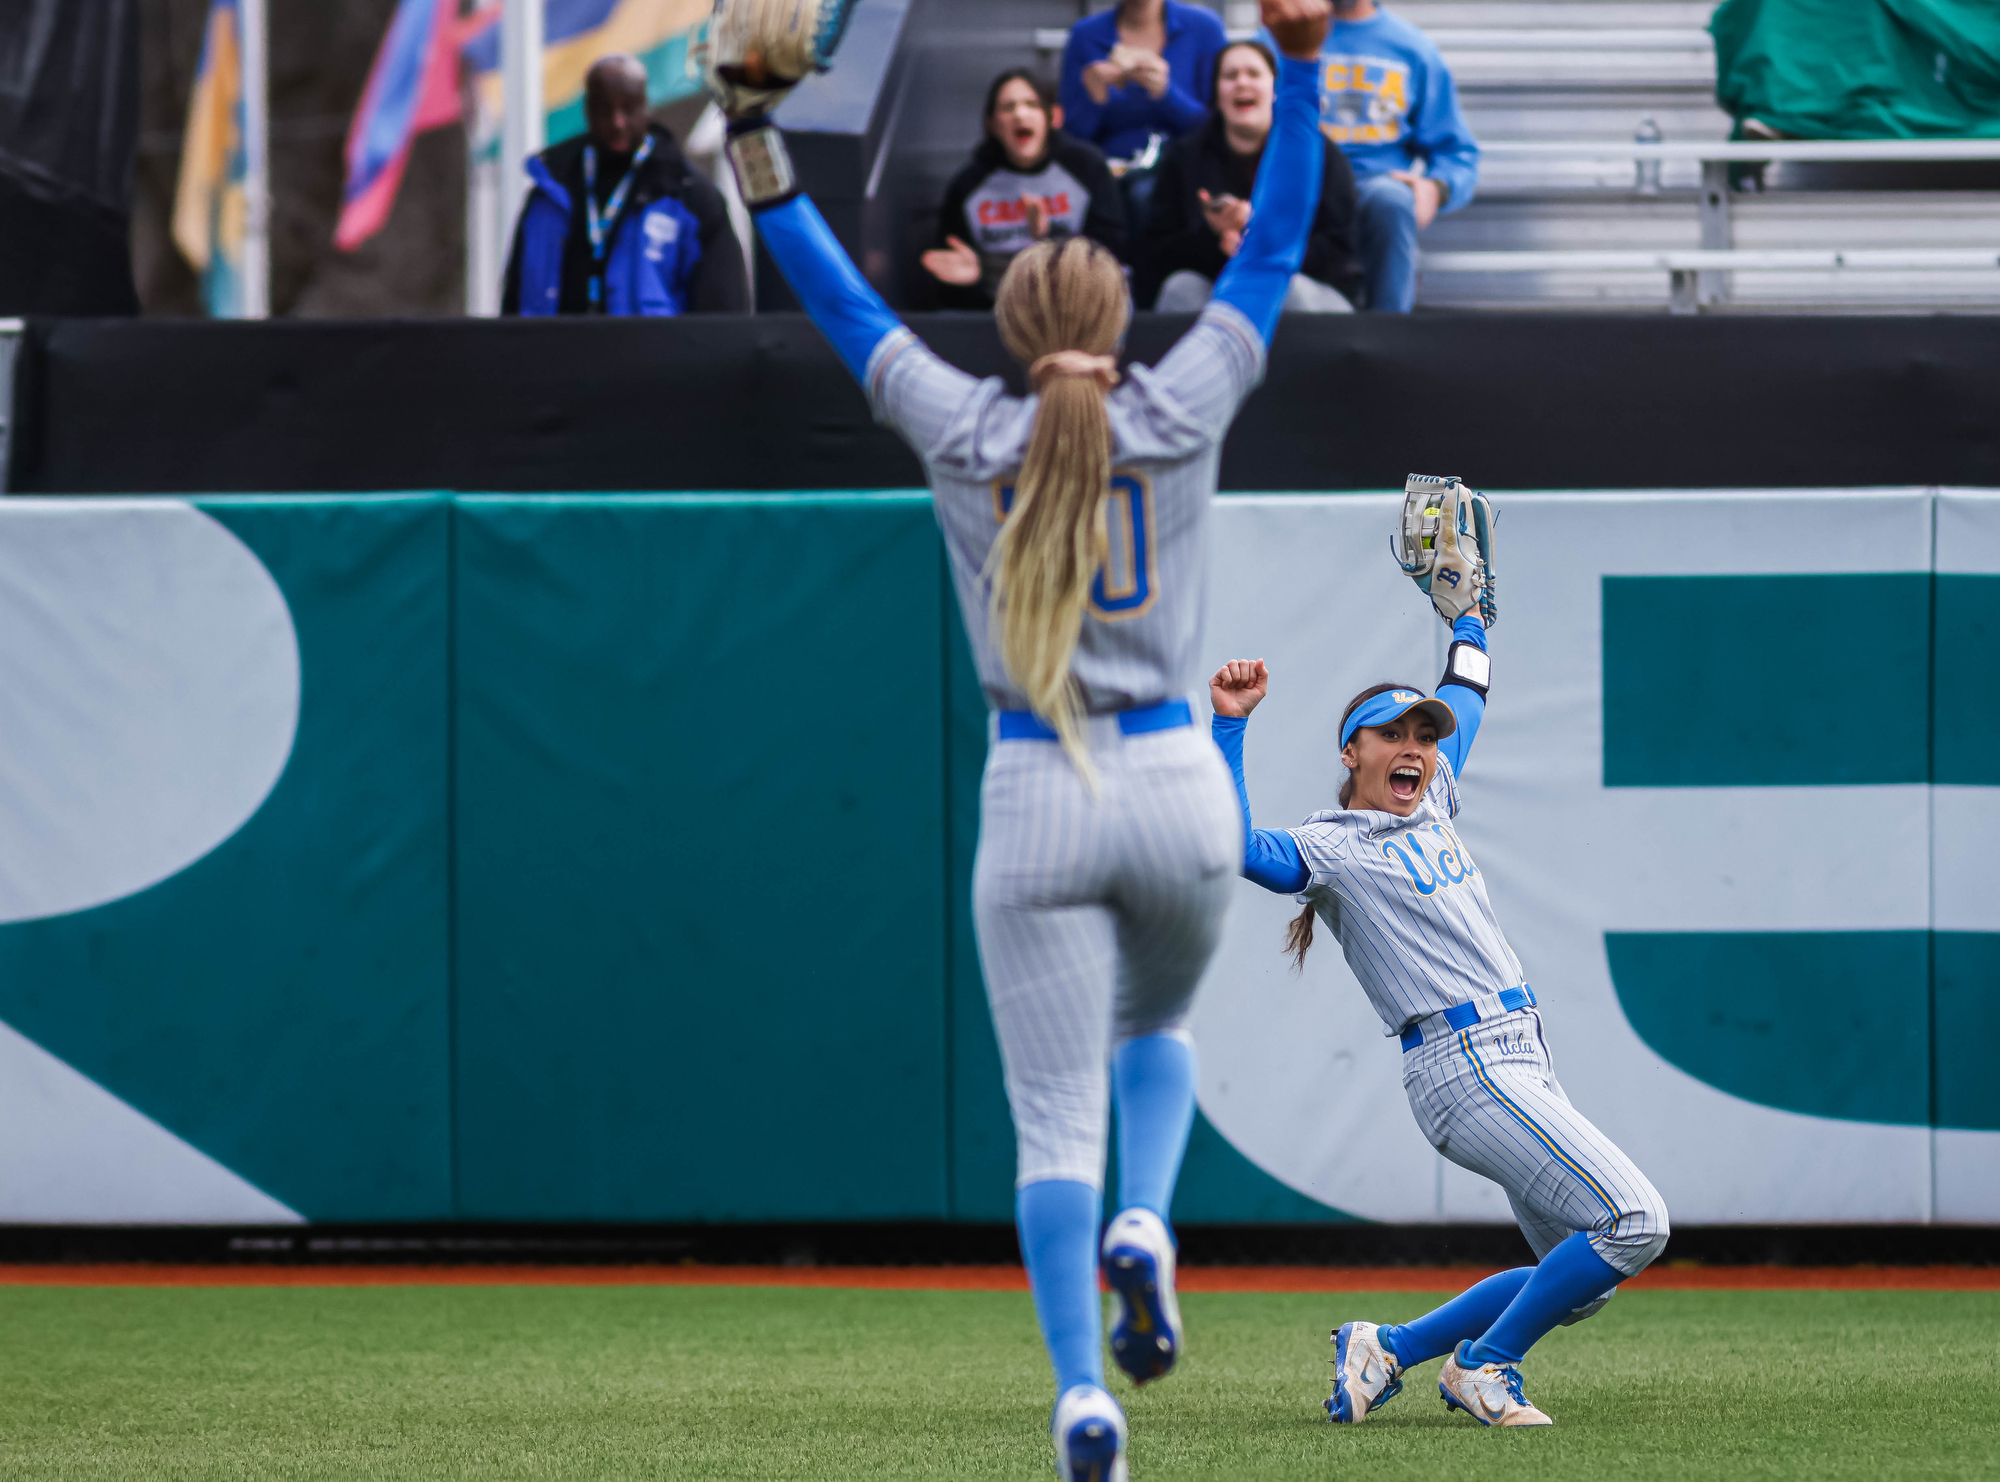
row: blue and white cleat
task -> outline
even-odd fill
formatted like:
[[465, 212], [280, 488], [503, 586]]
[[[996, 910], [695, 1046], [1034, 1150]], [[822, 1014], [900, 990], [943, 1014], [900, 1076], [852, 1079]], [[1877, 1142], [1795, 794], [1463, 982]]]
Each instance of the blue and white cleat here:
[[1084, 1384], [1072, 1387], [1059, 1398], [1052, 1418], [1051, 1429], [1058, 1477], [1064, 1482], [1127, 1482], [1126, 1423], [1122, 1410], [1110, 1394], [1096, 1385]]
[[1175, 1365], [1184, 1341], [1175, 1287], [1175, 1250], [1171, 1234], [1159, 1216], [1148, 1209], [1134, 1207], [1118, 1214], [1107, 1227], [1102, 1246], [1102, 1262], [1105, 1279], [1120, 1301], [1120, 1313], [1109, 1337], [1113, 1355], [1120, 1368], [1138, 1385], [1163, 1376]]
[[1468, 1353], [1469, 1339], [1446, 1359], [1439, 1381], [1439, 1390], [1448, 1408], [1462, 1410], [1486, 1426], [1552, 1426], [1552, 1418], [1524, 1399], [1520, 1372], [1516, 1364], [1474, 1363]]
[[1333, 1423], [1358, 1423], [1402, 1392], [1402, 1368], [1392, 1352], [1378, 1339], [1379, 1325], [1366, 1322], [1347, 1322], [1331, 1335], [1336, 1348], [1335, 1388], [1324, 1407]]

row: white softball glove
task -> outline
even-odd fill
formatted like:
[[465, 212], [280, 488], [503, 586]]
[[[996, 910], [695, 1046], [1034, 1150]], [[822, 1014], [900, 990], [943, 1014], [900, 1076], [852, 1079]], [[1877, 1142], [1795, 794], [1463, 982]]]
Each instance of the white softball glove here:
[[716, 0], [708, 31], [704, 72], [707, 87], [729, 119], [740, 121], [771, 111], [804, 77], [825, 69], [845, 30], [857, 0]]
[[1455, 476], [1412, 475], [1406, 479], [1405, 500], [1391, 548], [1402, 568], [1430, 598], [1439, 615], [1449, 624], [1477, 606], [1488, 629], [1498, 620], [1492, 557], [1495, 514], [1486, 496], [1468, 488]]

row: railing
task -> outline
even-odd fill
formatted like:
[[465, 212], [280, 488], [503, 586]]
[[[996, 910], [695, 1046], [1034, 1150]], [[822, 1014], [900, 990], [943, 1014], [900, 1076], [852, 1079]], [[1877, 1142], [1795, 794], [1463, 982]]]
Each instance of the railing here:
[[1893, 271], [2000, 270], [2000, 249], [1968, 248], [1964, 249], [1858, 249], [1841, 251], [1816, 249], [1684, 250], [1477, 251], [1425, 253], [1421, 260], [1425, 272], [1666, 271], [1669, 275], [1671, 309], [1677, 313], [1694, 313], [1700, 310], [1699, 288], [1703, 279], [1737, 271]]
[[1423, 265], [1431, 271], [1587, 271], [1658, 267], [1670, 273], [1671, 305], [1675, 312], [1693, 312], [1728, 301], [1733, 292], [1732, 271], [1767, 269], [1868, 269], [1925, 270], [1992, 267], [2000, 250], [2000, 225], [1995, 225], [1996, 250], [1975, 249], [1736, 252], [1729, 174], [1731, 164], [1791, 162], [1842, 163], [1966, 161], [2000, 161], [2000, 139], [1835, 141], [1491, 141], [1480, 144], [1484, 158], [1632, 159], [1636, 190], [1656, 195], [1662, 162], [1695, 161], [1701, 164], [1702, 182], [1698, 203], [1702, 247], [1696, 251], [1626, 252], [1451, 252], [1425, 255]]

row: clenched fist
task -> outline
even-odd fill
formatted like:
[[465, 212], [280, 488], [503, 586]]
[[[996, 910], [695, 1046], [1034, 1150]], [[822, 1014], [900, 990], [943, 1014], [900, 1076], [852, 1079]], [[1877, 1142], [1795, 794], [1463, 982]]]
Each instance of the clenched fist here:
[[1328, 0], [1261, 0], [1261, 19], [1285, 56], [1299, 60], [1312, 60], [1316, 58], [1331, 26], [1332, 10]]
[[1212, 708], [1217, 715], [1228, 717], [1247, 717], [1266, 696], [1269, 680], [1266, 664], [1261, 660], [1238, 660], [1225, 663], [1210, 680]]

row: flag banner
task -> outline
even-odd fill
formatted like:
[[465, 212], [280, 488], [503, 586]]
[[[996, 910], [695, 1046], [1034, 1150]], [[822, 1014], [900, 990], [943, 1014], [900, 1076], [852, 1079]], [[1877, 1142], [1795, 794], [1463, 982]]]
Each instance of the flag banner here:
[[416, 134], [457, 121], [460, 115], [456, 42], [457, 30], [456, 0], [400, 0], [373, 64], [345, 144], [346, 178], [342, 211], [334, 241], [342, 251], [353, 251], [381, 229], [391, 213]]
[[[649, 100], [655, 106], [698, 92], [702, 88], [699, 48], [710, 10], [709, 0], [549, 0], [545, 11], [544, 94], [547, 142], [554, 143], [586, 130], [583, 91], [585, 74], [595, 61], [609, 54], [630, 54], [647, 69]], [[501, 42], [497, 5], [478, 13], [481, 23], [466, 40], [464, 55], [480, 103], [478, 137], [497, 136], [502, 109]]]
[[241, 12], [236, 0], [213, 0], [208, 17], [201, 58], [189, 106], [172, 222], [172, 234], [178, 249], [202, 277], [204, 302], [211, 317], [239, 317], [244, 313], [243, 270], [248, 213], [245, 99], [243, 93]]

